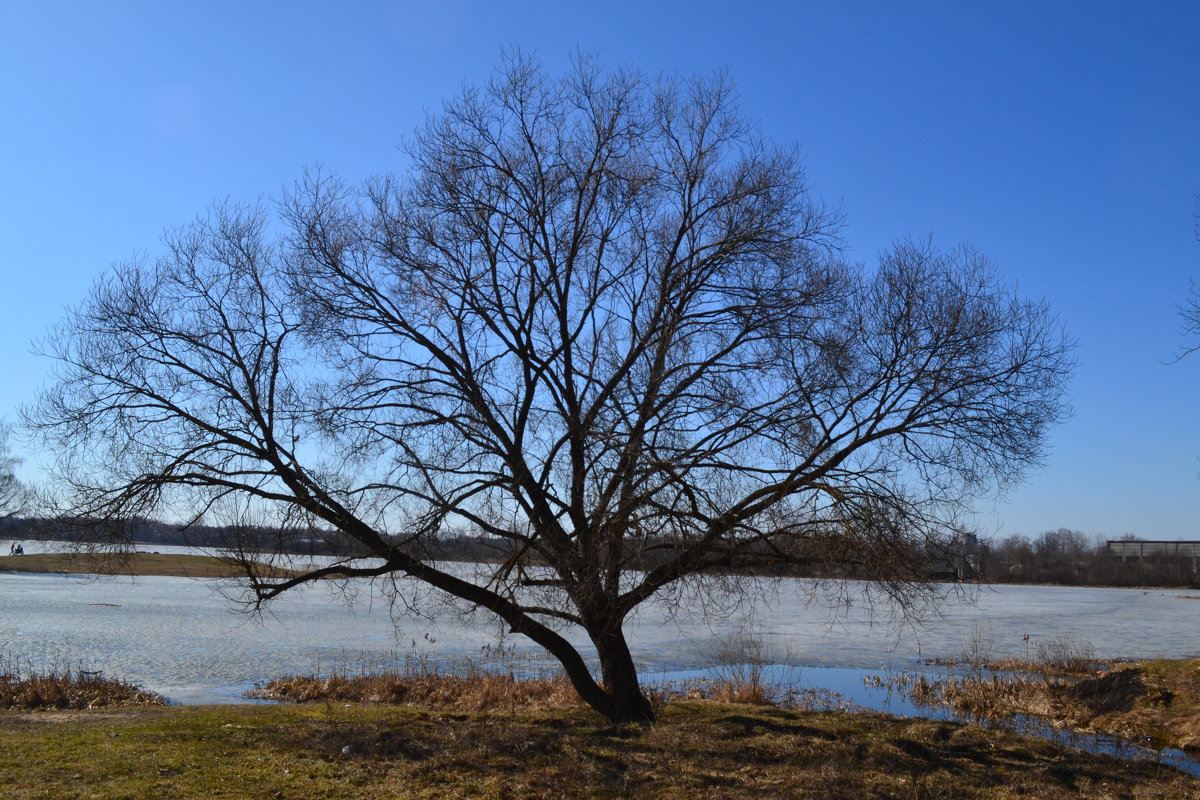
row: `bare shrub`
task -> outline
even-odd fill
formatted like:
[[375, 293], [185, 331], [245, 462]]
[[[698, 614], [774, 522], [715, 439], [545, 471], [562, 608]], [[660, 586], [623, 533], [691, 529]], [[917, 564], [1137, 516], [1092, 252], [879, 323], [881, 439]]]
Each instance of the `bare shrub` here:
[[713, 638], [709, 655], [713, 665], [712, 671], [716, 679], [708, 683], [701, 693], [705, 698], [723, 702], [763, 705], [778, 705], [783, 695], [780, 687], [768, 683], [766, 674], [768, 665], [780, 661], [770, 651], [761, 632], [750, 627], [742, 626], [729, 633]]
[[978, 668], [982, 668], [992, 663], [995, 646], [995, 635], [990, 625], [976, 620], [973, 625], [969, 637], [960, 642], [959, 661]]
[[736, 631], [713, 638], [711, 654], [714, 665], [714, 671], [722, 681], [732, 684], [762, 685], [765, 668], [770, 661], [765, 643], [760, 633], [746, 627], [739, 627]]
[[1087, 673], [1094, 670], [1096, 662], [1095, 650], [1089, 641], [1070, 636], [1037, 642], [1036, 653], [1037, 662], [1043, 667], [1069, 674]]

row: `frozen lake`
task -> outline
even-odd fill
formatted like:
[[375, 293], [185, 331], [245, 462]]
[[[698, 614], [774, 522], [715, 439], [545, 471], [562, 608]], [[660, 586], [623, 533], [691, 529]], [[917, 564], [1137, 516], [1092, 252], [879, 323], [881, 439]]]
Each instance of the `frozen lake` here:
[[[534, 672], [550, 669], [554, 663], [520, 637], [507, 636], [499, 653], [500, 629], [486, 614], [465, 614], [425, 597], [416, 611], [390, 606], [380, 591], [365, 583], [354, 585], [353, 603], [321, 586], [276, 600], [261, 619], [238, 613], [210, 580], [162, 577], [93, 579], [77, 576], [0, 573], [0, 656], [36, 666], [80, 666], [137, 683], [181, 703], [239, 702], [241, 692], [257, 681], [287, 675], [375, 667], [412, 658], [451, 666], [469, 661]], [[770, 661], [792, 671], [800, 685], [845, 689], [845, 668], [883, 670], [917, 669], [923, 658], [955, 658], [971, 646], [989, 645], [994, 657], [1033, 655], [1038, 643], [1070, 638], [1089, 642], [1099, 659], [1196, 657], [1200, 652], [1196, 621], [1200, 603], [1183, 591], [1025, 586], [976, 587], [966, 599], [950, 593], [938, 616], [901, 622], [887, 603], [869, 604], [859, 584], [841, 584], [845, 600], [830, 601], [807, 580], [752, 581], [754, 601], [704, 614], [674, 612], [669, 603], [646, 604], [628, 626], [631, 645], [645, 680], [668, 678], [717, 665], [724, 641], [747, 630]]]

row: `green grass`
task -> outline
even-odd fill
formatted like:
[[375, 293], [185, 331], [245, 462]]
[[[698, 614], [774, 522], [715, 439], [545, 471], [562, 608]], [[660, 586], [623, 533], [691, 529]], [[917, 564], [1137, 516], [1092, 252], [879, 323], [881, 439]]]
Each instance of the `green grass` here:
[[145, 708], [76, 712], [0, 713], [0, 793], [7, 798], [308, 798], [754, 798], [758, 800], [781, 798], [1200, 798], [1200, 782], [1153, 764], [1120, 762], [972, 726], [891, 718], [872, 714], [806, 713], [704, 702], [670, 703], [650, 729], [612, 727], [585, 709], [554, 709], [523, 712], [446, 712], [394, 705], [327, 704]]

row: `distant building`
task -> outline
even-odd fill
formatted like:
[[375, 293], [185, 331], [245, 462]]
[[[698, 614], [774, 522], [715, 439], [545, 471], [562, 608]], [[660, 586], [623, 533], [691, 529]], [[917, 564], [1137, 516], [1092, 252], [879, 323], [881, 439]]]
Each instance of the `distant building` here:
[[952, 539], [939, 548], [930, 563], [928, 570], [929, 577], [935, 580], [968, 581], [976, 579], [980, 572], [980, 557], [982, 550], [976, 534], [965, 531], [961, 531]]
[[957, 579], [961, 581], [971, 580], [977, 577], [980, 571], [980, 556], [981, 550], [977, 535], [967, 531], [961, 531], [957, 538], [957, 549], [955, 563], [957, 574]]
[[1130, 540], [1108, 540], [1105, 544], [1110, 555], [1119, 559], [1123, 562], [1135, 562], [1155, 557], [1162, 559], [1170, 559], [1182, 561], [1190, 561], [1193, 574], [1200, 568], [1200, 541]]

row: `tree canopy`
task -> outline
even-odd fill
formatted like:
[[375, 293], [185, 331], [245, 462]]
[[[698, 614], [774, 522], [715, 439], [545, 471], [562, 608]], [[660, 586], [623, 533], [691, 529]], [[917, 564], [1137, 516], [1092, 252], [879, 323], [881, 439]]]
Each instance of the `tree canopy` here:
[[[328, 175], [309, 174], [273, 208], [223, 205], [167, 236], [162, 255], [122, 263], [106, 274], [45, 347], [59, 363], [59, 378], [29, 418], [60, 455], [59, 475], [74, 513], [91, 522], [164, 512], [210, 522], [253, 517], [277, 522], [275, 539], [256, 533], [229, 544], [242, 555], [252, 601], [261, 602], [322, 577], [410, 576], [491, 613], [556, 656], [584, 700], [612, 720], [650, 719], [622, 625], [638, 604], [690, 577], [817, 564], [840, 564], [903, 598], [925, 585], [919, 547], [957, 533], [964, 504], [1015, 480], [1040, 459], [1047, 428], [1060, 419], [1071, 346], [1043, 304], [1019, 298], [999, 280], [985, 257], [967, 248], [944, 253], [925, 243], [900, 242], [869, 270], [841, 258], [839, 217], [812, 198], [794, 149], [772, 145], [740, 113], [726, 78], [649, 78], [630, 70], [604, 71], [583, 58], [561, 79], [515, 56], [487, 84], [446, 103], [409, 141], [407, 172], [354, 187]], [[319, 525], [354, 545], [343, 557], [284, 581], [259, 570], [301, 524]], [[496, 562], [472, 580], [425, 557], [431, 541], [464, 529], [495, 542]], [[593, 652], [580, 652], [563, 633], [565, 627], [586, 631]]]

